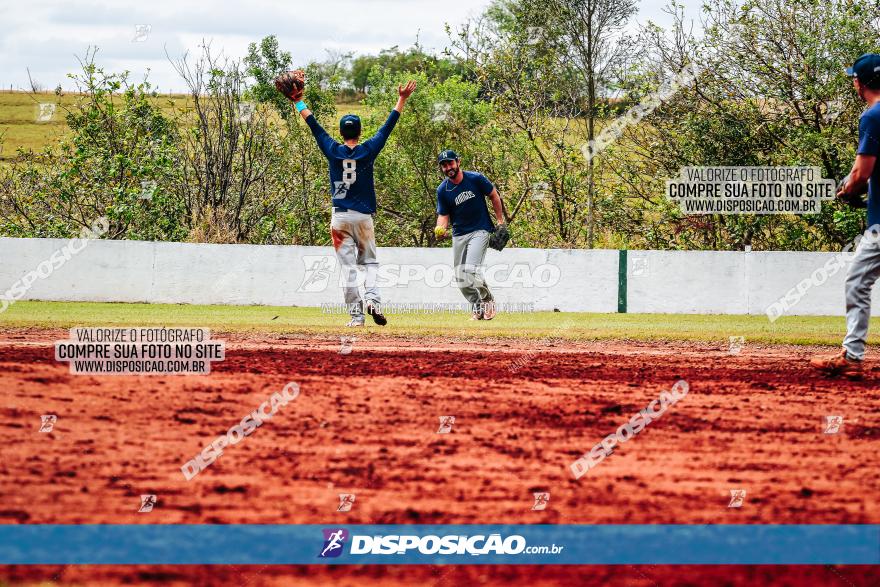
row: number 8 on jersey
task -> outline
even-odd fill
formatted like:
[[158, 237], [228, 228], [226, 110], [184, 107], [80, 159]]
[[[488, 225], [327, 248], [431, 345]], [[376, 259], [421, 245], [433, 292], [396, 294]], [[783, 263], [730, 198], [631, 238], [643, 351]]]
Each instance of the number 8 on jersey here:
[[344, 159], [342, 163], [343, 163], [343, 182], [349, 187], [356, 182], [357, 178], [356, 167], [356, 160], [352, 159]]

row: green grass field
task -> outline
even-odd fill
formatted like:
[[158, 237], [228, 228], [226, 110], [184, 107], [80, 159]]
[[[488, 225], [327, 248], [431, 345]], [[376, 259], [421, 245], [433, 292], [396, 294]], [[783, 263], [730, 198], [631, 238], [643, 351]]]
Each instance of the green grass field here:
[[[380, 335], [409, 337], [438, 336], [453, 339], [487, 338], [589, 340], [612, 339], [650, 341], [691, 341], [727, 344], [730, 336], [744, 336], [747, 343], [788, 344], [839, 344], [845, 330], [844, 317], [784, 317], [772, 323], [764, 316], [630, 314], [597, 314], [538, 312], [518, 314], [501, 314], [491, 322], [470, 321], [466, 314], [406, 314], [389, 316], [390, 324], [383, 329], [372, 325], [358, 332], [358, 336]], [[25, 327], [46, 328], [69, 328], [75, 326], [173, 326], [206, 327], [220, 331], [248, 331], [274, 333], [321, 334], [345, 333], [345, 315], [322, 313], [319, 308], [252, 306], [199, 306], [195, 305], [47, 302], [18, 302], [0, 315], [0, 330]], [[874, 334], [869, 341], [873, 344], [880, 343], [880, 336]], [[871, 330], [878, 332], [880, 324], [874, 323]]]
[[[0, 165], [7, 163], [15, 158], [18, 149], [40, 151], [46, 146], [56, 143], [68, 132], [64, 108], [72, 106], [78, 98], [76, 94], [68, 93], [58, 96], [51, 92], [33, 94], [26, 92], [12, 92], [0, 90]], [[185, 106], [189, 99], [187, 95], [161, 95], [156, 99], [162, 107], [170, 113], [172, 109]], [[341, 102], [336, 104], [338, 116], [350, 113], [365, 117], [369, 111], [368, 107], [359, 103]], [[55, 114], [50, 121], [42, 122], [38, 121], [41, 103], [49, 103], [56, 104]], [[576, 135], [571, 135], [569, 139], [573, 145], [581, 143]]]
[[[37, 151], [41, 150], [44, 145], [57, 141], [67, 129], [61, 106], [73, 104], [74, 96], [59, 97], [49, 93], [33, 95], [26, 92], [0, 92], [0, 138], [2, 138], [2, 152], [0, 152], [0, 162], [14, 158], [18, 148]], [[44, 102], [59, 104], [51, 121], [38, 123], [39, 104]]]
[[[25, 92], [17, 92], [1, 91], [0, 96], [0, 157], [0, 163], [14, 159], [18, 148], [27, 150], [40, 151], [44, 146], [55, 143], [68, 131], [65, 119], [64, 107], [69, 107], [75, 103], [78, 95], [69, 93], [58, 96], [51, 92], [33, 94]], [[167, 110], [184, 106], [190, 98], [184, 95], [162, 95], [156, 100]], [[364, 116], [368, 108], [358, 103], [338, 103], [337, 107], [339, 114], [352, 113]], [[48, 122], [38, 122], [41, 102], [57, 104], [54, 116]]]

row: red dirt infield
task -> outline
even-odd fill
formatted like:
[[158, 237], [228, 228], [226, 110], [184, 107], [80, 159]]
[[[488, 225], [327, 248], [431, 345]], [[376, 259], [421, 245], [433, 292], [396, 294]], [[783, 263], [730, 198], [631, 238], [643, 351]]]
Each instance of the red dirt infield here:
[[[55, 362], [52, 342], [69, 338], [66, 330], [16, 330], [0, 331], [0, 387], [2, 394], [0, 524], [250, 523], [285, 524], [507, 523], [568, 524], [880, 524], [876, 456], [880, 451], [880, 369], [869, 369], [864, 381], [831, 380], [808, 370], [805, 360], [818, 348], [747, 345], [738, 356], [704, 343], [467, 341], [358, 337], [349, 354], [340, 354], [340, 337], [214, 332], [213, 339], [226, 340], [226, 358], [206, 376], [109, 376], [68, 374], [68, 364]], [[0, 567], [0, 580], [17, 584], [53, 580], [61, 584], [381, 584], [490, 584], [494, 583], [652, 585], [706, 584], [863, 585], [880, 583], [878, 568], [836, 567], [621, 566], [615, 567], [143, 567]], [[575, 480], [568, 466], [680, 379], [688, 381], [690, 393], [584, 476]], [[292, 380], [300, 385], [300, 396], [188, 482], [180, 471], [183, 464]], [[841, 414], [845, 422], [837, 434], [825, 434], [824, 416]], [[357, 495], [351, 512], [337, 512], [340, 492]], [[537, 490], [551, 493], [545, 511], [531, 511]], [[157, 495], [153, 512], [138, 513], [141, 494]], [[58, 415], [52, 433], [38, 432], [43, 414]], [[732, 488], [747, 491], [742, 507], [728, 507]], [[456, 417], [451, 433], [437, 434], [441, 415]]]

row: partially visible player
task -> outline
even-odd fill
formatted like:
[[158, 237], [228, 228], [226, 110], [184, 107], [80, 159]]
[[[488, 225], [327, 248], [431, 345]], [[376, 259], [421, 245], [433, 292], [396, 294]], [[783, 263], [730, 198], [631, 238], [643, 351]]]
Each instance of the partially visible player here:
[[482, 273], [482, 269], [490, 235], [494, 228], [486, 203], [486, 197], [491, 199], [498, 226], [503, 226], [505, 222], [502, 203], [497, 190], [486, 177], [476, 172], [464, 171], [460, 168], [460, 158], [454, 150], [445, 150], [438, 155], [438, 164], [446, 178], [437, 189], [437, 223], [434, 234], [439, 238], [445, 238], [451, 222], [455, 273], [460, 291], [471, 304], [473, 320], [491, 320], [496, 314], [495, 302]]
[[[370, 314], [378, 325], [383, 326], [388, 322], [381, 310], [381, 301], [378, 286], [378, 266], [373, 218], [376, 211], [376, 199], [374, 183], [374, 162], [395, 126], [407, 100], [416, 88], [415, 81], [409, 81], [406, 85], [398, 87], [398, 101], [385, 123], [370, 139], [360, 144], [361, 119], [350, 113], [340, 119], [341, 144], [330, 137], [317, 121], [302, 99], [303, 87], [294, 87], [287, 96], [310, 128], [320, 149], [328, 160], [332, 201], [331, 236], [345, 279], [344, 298], [351, 317], [348, 327], [363, 327], [365, 320], [364, 312]], [[361, 299], [357, 276], [357, 267], [365, 268], [365, 300]]]
[[852, 78], [855, 89], [861, 99], [868, 104], [860, 118], [859, 129], [859, 142], [855, 161], [848, 180], [837, 193], [837, 198], [852, 201], [853, 195], [864, 193], [866, 184], [868, 189], [867, 214], [868, 231], [858, 246], [847, 275], [845, 288], [847, 333], [844, 339], [842, 350], [830, 356], [815, 357], [810, 362], [814, 368], [835, 375], [844, 375], [851, 378], [861, 377], [871, 308], [871, 290], [880, 273], [880, 243], [874, 233], [880, 229], [880, 165], [876, 165], [880, 150], [880, 54], [864, 54], [846, 71]]

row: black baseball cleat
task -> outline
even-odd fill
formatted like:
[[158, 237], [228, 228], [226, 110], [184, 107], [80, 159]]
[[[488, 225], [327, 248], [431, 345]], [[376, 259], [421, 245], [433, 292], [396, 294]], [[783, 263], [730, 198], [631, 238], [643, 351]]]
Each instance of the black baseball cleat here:
[[373, 302], [367, 302], [365, 305], [366, 313], [370, 315], [373, 319], [376, 324], [380, 326], [383, 326], [387, 324], [387, 320], [385, 316], [381, 313], [377, 305], [374, 305]]

